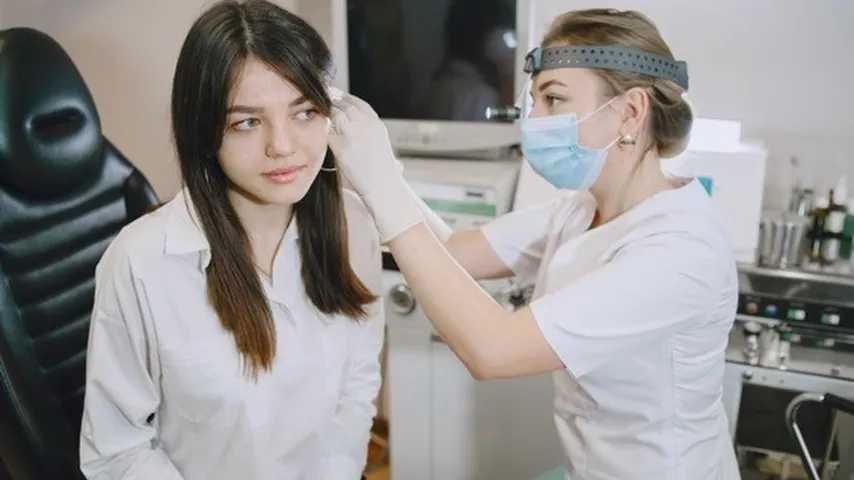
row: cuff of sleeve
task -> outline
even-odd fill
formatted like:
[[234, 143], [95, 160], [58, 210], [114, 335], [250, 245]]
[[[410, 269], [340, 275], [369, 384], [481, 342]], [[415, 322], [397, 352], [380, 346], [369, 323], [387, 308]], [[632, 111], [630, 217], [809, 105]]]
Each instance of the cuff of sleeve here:
[[345, 455], [335, 455], [324, 458], [322, 461], [319, 474], [319, 480], [359, 480], [362, 476], [364, 468], [364, 463], [360, 464], [355, 461], [350, 457]]

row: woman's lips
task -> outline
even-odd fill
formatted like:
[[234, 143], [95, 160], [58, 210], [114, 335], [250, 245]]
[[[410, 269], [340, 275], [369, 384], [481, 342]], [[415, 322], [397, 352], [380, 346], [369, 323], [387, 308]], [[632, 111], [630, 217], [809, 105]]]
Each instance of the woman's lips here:
[[275, 183], [291, 183], [305, 167], [304, 165], [281, 168], [262, 173], [266, 178]]

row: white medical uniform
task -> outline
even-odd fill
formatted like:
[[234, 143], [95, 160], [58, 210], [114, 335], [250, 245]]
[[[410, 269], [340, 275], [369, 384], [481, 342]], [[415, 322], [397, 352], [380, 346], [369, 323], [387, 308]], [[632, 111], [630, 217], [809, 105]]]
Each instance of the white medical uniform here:
[[555, 373], [555, 420], [566, 454], [567, 479], [578, 480], [694, 480], [739, 478], [721, 398], [726, 345], [737, 307], [737, 272], [725, 232], [702, 185], [696, 179], [679, 188], [658, 193], [610, 222], [588, 231], [597, 205], [589, 192], [570, 193], [543, 206], [511, 213], [484, 227], [484, 232], [497, 254], [521, 279], [537, 282], [530, 308], [544, 336], [567, 368]]
[[[359, 479], [364, 466], [375, 399], [381, 380], [378, 356], [382, 343], [384, 318], [381, 300], [367, 306], [368, 316], [360, 323], [341, 315], [326, 315], [317, 310], [306, 295], [301, 278], [296, 216], [288, 226], [274, 261], [271, 280], [262, 280], [276, 326], [276, 353], [271, 372], [260, 373], [257, 382], [246, 376], [231, 333], [224, 329], [207, 299], [205, 270], [210, 258], [210, 247], [196, 221], [188, 195], [182, 191], [170, 203], [124, 228], [108, 249], [96, 269], [96, 295], [89, 338], [86, 390], [80, 449], [82, 470], [89, 479], [226, 480]], [[355, 273], [375, 293], [379, 291], [381, 275], [379, 242], [369, 214], [355, 195], [345, 191], [345, 209], [349, 224], [349, 244]]]

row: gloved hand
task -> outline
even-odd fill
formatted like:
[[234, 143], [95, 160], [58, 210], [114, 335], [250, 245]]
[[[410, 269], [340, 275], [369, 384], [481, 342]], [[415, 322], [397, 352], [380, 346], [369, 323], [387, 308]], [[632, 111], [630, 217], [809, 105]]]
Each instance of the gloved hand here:
[[372, 108], [365, 102], [352, 95], [333, 95], [332, 129], [329, 136], [329, 146], [335, 155], [337, 166], [360, 196], [374, 217], [382, 242], [386, 243], [416, 224], [425, 221], [422, 213], [402, 175], [402, 168], [394, 155], [386, 128]]

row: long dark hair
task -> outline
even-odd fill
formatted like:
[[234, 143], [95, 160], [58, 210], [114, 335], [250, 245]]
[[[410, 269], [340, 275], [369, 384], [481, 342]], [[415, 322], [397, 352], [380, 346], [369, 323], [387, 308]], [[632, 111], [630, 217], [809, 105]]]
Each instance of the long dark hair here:
[[[275, 353], [276, 333], [271, 311], [252, 260], [248, 237], [227, 195], [229, 182], [218, 162], [217, 154], [222, 143], [229, 92], [249, 55], [267, 64], [289, 81], [325, 116], [331, 114], [331, 101], [323, 85], [330, 75], [332, 64], [328, 47], [316, 31], [300, 18], [265, 0], [250, 0], [243, 3], [230, 0], [217, 3], [205, 12], [192, 26], [181, 49], [174, 76], [172, 98], [172, 127], [183, 179], [211, 248], [211, 260], [207, 270], [208, 297], [223, 326], [232, 332], [247, 369], [255, 377], [262, 370], [270, 370]], [[338, 173], [320, 172], [303, 199], [293, 207], [298, 220], [302, 281], [307, 295], [318, 310], [326, 314], [343, 314], [356, 319], [365, 315], [364, 306], [376, 299], [351, 269], [349, 257], [347, 231]], [[334, 155], [327, 149], [324, 166], [334, 166]]]

